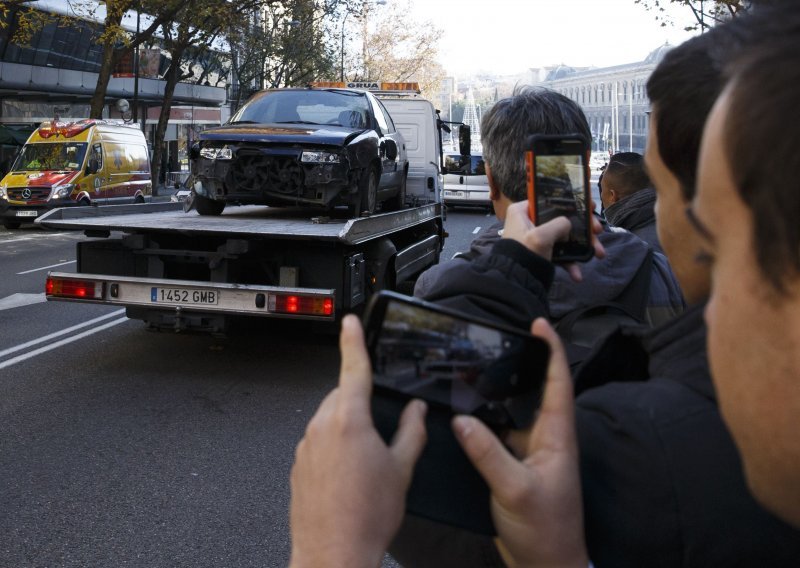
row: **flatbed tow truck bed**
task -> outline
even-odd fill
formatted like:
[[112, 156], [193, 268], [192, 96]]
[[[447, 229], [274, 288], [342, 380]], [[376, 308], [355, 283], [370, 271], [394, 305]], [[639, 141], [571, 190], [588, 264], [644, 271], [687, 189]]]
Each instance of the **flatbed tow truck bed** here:
[[434, 203], [352, 219], [323, 216], [310, 209], [255, 206], [229, 207], [219, 217], [199, 216], [195, 211], [184, 212], [181, 203], [62, 208], [50, 211], [35, 222], [48, 229], [83, 231], [89, 239], [78, 243], [76, 273], [50, 272], [47, 281], [47, 300], [99, 303], [126, 307], [128, 317], [144, 320], [152, 328], [181, 330], [224, 331], [227, 316], [254, 316], [336, 322], [345, 312], [361, 309], [371, 294], [380, 289], [396, 289], [399, 283], [410, 282], [424, 269], [438, 262], [444, 236], [441, 203]]

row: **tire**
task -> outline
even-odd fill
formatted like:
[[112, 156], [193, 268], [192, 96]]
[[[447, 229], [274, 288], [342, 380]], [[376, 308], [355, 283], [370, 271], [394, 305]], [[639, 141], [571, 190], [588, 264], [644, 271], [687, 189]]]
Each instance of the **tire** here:
[[213, 200], [197, 194], [194, 194], [194, 205], [199, 215], [210, 216], [219, 216], [225, 208], [225, 202]]
[[377, 191], [378, 187], [377, 174], [375, 168], [369, 168], [366, 173], [362, 177], [359, 183], [359, 187], [360, 215], [374, 213], [377, 207]]
[[15, 230], [20, 228], [21, 227], [21, 223], [20, 222], [12, 221], [4, 221], [3, 224], [4, 227], [9, 230]]
[[84, 197], [78, 201], [78, 205], [83, 207], [92, 205], [88, 198]]
[[385, 202], [388, 211], [401, 210], [405, 205], [406, 192], [408, 171], [405, 170], [400, 186], [396, 195]]
[[144, 197], [140, 195], [139, 195], [134, 198], [134, 204], [144, 204], [145, 202]]

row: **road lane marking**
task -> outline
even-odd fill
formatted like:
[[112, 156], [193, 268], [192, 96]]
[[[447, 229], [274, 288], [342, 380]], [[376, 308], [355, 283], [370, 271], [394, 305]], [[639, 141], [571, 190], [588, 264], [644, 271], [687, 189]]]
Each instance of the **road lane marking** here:
[[130, 321], [127, 317], [123, 317], [93, 329], [91, 329], [77, 335], [62, 340], [46, 346], [13, 358], [0, 363], [0, 370], [1, 370], [39, 355], [84, 338], [125, 322]]
[[480, 231], [481, 227], [479, 226], [477, 226], [472, 232], [472, 234], [476, 234]]
[[17, 273], [17, 275], [22, 275], [31, 273], [65, 265], [75, 263], [77, 260], [73, 260], [60, 263], [39, 268], [29, 270]]
[[0, 300], [0, 311], [8, 309], [30, 305], [47, 301], [46, 298], [45, 293], [15, 293]]
[[126, 311], [124, 309], [119, 309], [104, 315], [56, 332], [1, 351], [0, 352], [0, 358], [10, 354], [33, 346], [65, 335], [77, 330], [94, 324], [110, 318], [118, 316]]
[[0, 244], [15, 243], [26, 241], [47, 239], [53, 237], [70, 236], [74, 238], [82, 238], [83, 234], [77, 234], [70, 232], [60, 232], [52, 233], [48, 232], [36, 235], [29, 235], [19, 236], [10, 234], [6, 237], [0, 234]]

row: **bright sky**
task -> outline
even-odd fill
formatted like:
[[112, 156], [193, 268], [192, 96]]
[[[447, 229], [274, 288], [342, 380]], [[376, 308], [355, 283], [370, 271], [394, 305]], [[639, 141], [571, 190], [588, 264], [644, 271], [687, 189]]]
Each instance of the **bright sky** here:
[[567, 65], [604, 67], [643, 60], [649, 52], [668, 41], [674, 46], [695, 34], [682, 29], [696, 21], [688, 7], [674, 7], [669, 10], [675, 25], [662, 28], [654, 14], [632, 0], [412, 0], [415, 20], [431, 20], [444, 31], [440, 46], [440, 60], [448, 73], [462, 76], [484, 71], [499, 75], [520, 73], [529, 68], [563, 63]]

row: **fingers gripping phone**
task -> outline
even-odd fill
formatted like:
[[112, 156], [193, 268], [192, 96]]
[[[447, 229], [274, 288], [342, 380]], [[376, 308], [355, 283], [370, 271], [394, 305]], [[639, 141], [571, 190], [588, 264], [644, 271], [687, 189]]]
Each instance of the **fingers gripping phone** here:
[[372, 362], [375, 387], [401, 394], [408, 399], [421, 398], [433, 405], [457, 413], [474, 415], [496, 430], [529, 427], [540, 402], [549, 358], [549, 347], [543, 340], [513, 328], [463, 315], [421, 300], [382, 290], [373, 297], [365, 316], [365, 330], [367, 346]]
[[568, 217], [572, 225], [569, 240], [555, 243], [552, 260], [556, 262], [587, 261], [594, 255], [591, 226], [591, 202], [588, 159], [589, 149], [584, 139], [579, 135], [534, 135], [529, 138], [526, 153], [526, 161], [529, 213], [531, 220], [538, 226], [560, 216]]

